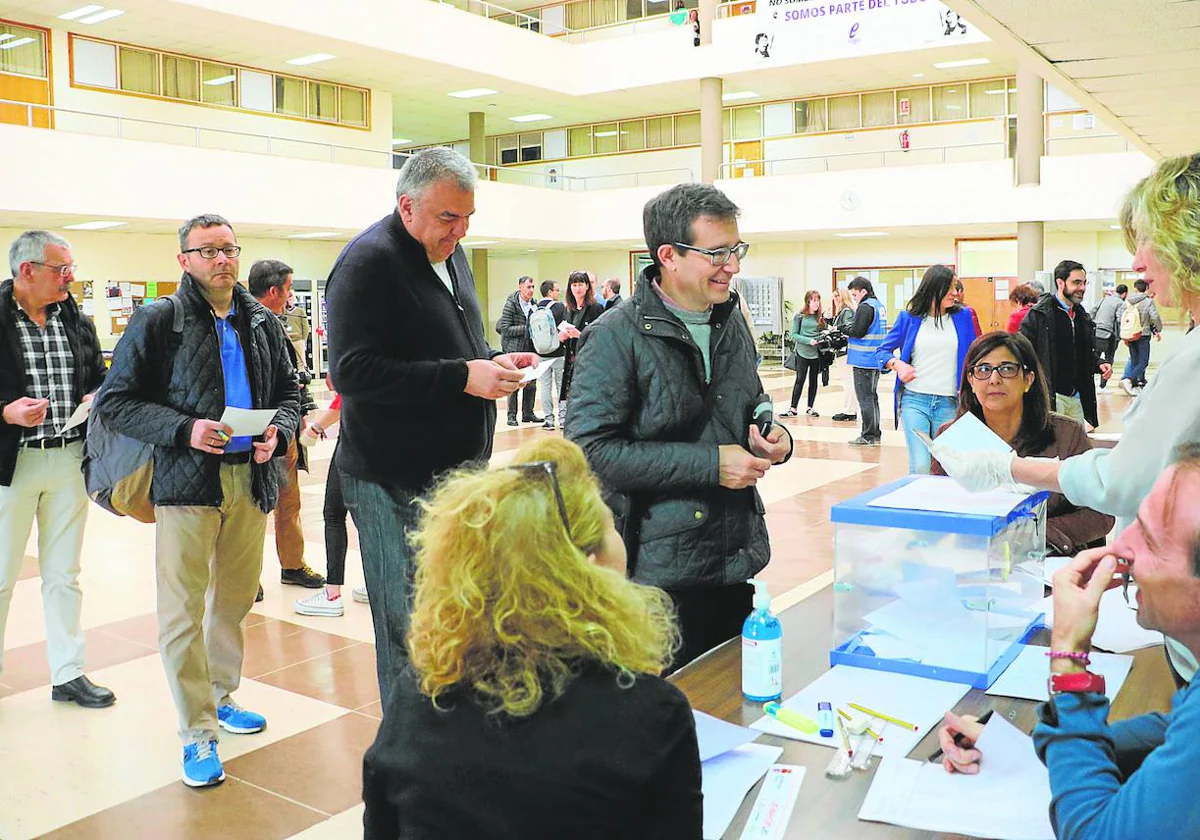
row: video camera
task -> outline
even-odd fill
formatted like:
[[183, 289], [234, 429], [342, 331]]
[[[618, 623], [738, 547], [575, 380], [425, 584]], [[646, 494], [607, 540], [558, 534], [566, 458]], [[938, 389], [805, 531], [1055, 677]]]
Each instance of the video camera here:
[[819, 333], [815, 345], [818, 351], [825, 354], [831, 354], [836, 355], [847, 347], [848, 343], [848, 338], [841, 330], [835, 327], [824, 330]]

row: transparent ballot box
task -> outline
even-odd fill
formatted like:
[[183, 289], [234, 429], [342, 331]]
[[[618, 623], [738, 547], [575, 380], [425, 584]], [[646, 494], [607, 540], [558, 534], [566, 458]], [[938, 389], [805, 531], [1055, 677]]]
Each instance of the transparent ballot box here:
[[830, 662], [891, 671], [988, 688], [1018, 654], [1020, 644], [1042, 625], [1043, 567], [1045, 556], [1045, 515], [1048, 493], [991, 492], [972, 495], [948, 477], [909, 476], [834, 506], [830, 515], [835, 527], [834, 641]]

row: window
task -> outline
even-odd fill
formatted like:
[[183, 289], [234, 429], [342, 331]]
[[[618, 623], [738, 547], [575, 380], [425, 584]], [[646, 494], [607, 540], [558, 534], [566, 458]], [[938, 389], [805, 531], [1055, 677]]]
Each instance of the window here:
[[592, 131], [591, 126], [584, 126], [570, 129], [568, 143], [568, 154], [573, 157], [584, 156], [592, 154]]
[[930, 87], [924, 87], [898, 90], [896, 94], [897, 100], [896, 108], [897, 114], [897, 123], [901, 125], [931, 122]]
[[299, 79], [282, 76], [275, 76], [275, 112], [284, 116], [302, 117], [306, 116], [306, 81]]
[[500, 165], [511, 165], [517, 163], [519, 159], [518, 140], [518, 135], [509, 135], [497, 138], [497, 149]]
[[203, 62], [201, 68], [202, 77], [201, 94], [202, 101], [208, 104], [236, 107], [237, 103], [236, 91], [237, 71], [233, 66]]
[[646, 149], [646, 123], [641, 120], [620, 122], [619, 142], [621, 151], [631, 151]]
[[315, 82], [308, 82], [309, 101], [308, 118], [326, 122], [337, 122], [337, 88], [334, 84]]
[[956, 84], [933, 88], [932, 94], [933, 104], [933, 121], [961, 120], [968, 118], [967, 105], [967, 86], [965, 82]]
[[116, 47], [111, 44], [77, 39], [73, 41], [72, 60], [73, 82], [77, 84], [112, 89], [117, 89], [116, 56]]
[[700, 122], [700, 112], [691, 112], [691, 113], [676, 115], [674, 122], [675, 146], [699, 145], [701, 141]]
[[856, 94], [838, 97], [829, 97], [828, 102], [828, 117], [830, 130], [841, 130], [856, 129], [861, 127], [859, 107], [859, 96]]
[[973, 83], [968, 84], [969, 96], [970, 116], [974, 118], [994, 116], [1004, 116], [1007, 112], [1007, 104], [1008, 80], [1003, 79]]
[[863, 127], [873, 127], [894, 125], [895, 119], [895, 94], [893, 90], [878, 92], [862, 94], [861, 100]]
[[367, 98], [365, 90], [344, 87], [340, 87], [340, 122], [345, 125], [364, 127], [368, 126], [367, 113]]
[[158, 55], [151, 52], [124, 47], [119, 48], [120, 88], [124, 91], [147, 94], [158, 95], [160, 91], [158, 64]]
[[619, 150], [619, 131], [617, 123], [608, 123], [595, 126], [593, 135], [594, 141], [594, 154], [611, 154]]
[[825, 131], [827, 126], [826, 115], [826, 99], [818, 99], [802, 100], [795, 103], [795, 130], [797, 134], [820, 132]]
[[47, 65], [45, 35], [45, 31], [9, 24], [0, 23], [0, 38], [4, 43], [0, 53], [0, 72], [43, 78], [47, 78]]
[[645, 123], [646, 129], [646, 148], [662, 148], [674, 146], [674, 140], [671, 116], [647, 119]]
[[763, 137], [770, 137], [787, 136], [795, 133], [794, 117], [795, 111], [794, 104], [789, 102], [768, 104], [763, 107]]
[[733, 118], [732, 139], [736, 141], [754, 140], [762, 138], [762, 106], [747, 106], [733, 109]]
[[163, 55], [163, 95], [172, 98], [193, 101], [200, 101], [199, 82], [199, 61], [168, 55]]
[[520, 158], [521, 162], [537, 161], [542, 159], [542, 153], [543, 139], [541, 131], [534, 133], [526, 133], [520, 135]]
[[243, 69], [238, 72], [239, 82], [240, 107], [247, 109], [270, 113], [274, 111], [273, 98], [273, 92], [274, 80], [272, 75]]

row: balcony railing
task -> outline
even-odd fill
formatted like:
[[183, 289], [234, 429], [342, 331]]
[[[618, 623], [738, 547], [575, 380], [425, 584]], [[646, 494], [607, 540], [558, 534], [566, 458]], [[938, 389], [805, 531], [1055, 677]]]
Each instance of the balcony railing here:
[[[436, 0], [436, 2], [551, 37], [565, 37], [569, 42], [577, 43], [622, 35], [634, 35], [649, 30], [657, 30], [673, 25], [686, 23], [686, 14], [698, 6], [698, 0], [684, 0], [684, 9], [675, 9], [678, 0], [570, 0], [517, 11], [483, 0]], [[735, 1], [718, 4], [716, 16], [722, 18], [733, 16], [753, 6], [753, 2]]]
[[720, 172], [723, 179], [805, 174], [853, 169], [944, 163], [956, 163], [1003, 159], [1009, 156], [1007, 143], [1000, 141], [917, 148], [840, 153], [760, 160], [737, 160], [722, 164]]

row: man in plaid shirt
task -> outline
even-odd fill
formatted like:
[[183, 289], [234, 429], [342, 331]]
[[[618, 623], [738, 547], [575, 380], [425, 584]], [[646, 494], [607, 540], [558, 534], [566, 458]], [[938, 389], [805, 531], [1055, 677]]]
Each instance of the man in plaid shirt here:
[[81, 621], [80, 558], [87, 511], [87, 498], [80, 466], [85, 425], [64, 429], [77, 406], [90, 400], [106, 374], [93, 323], [80, 313], [69, 291], [74, 269], [69, 242], [47, 231], [24, 231], [9, 247], [9, 264], [14, 278], [0, 285], [0, 462], [0, 662], [2, 666], [4, 628], [34, 517], [38, 520], [38, 560], [41, 578], [53, 699], [91, 708], [109, 707], [116, 699], [110, 690], [93, 684], [83, 673], [85, 653]]

